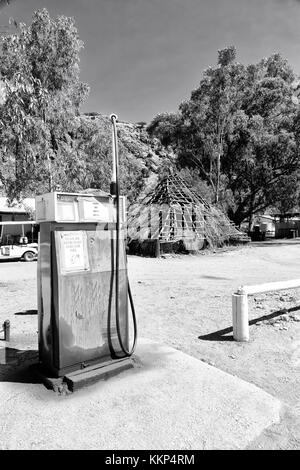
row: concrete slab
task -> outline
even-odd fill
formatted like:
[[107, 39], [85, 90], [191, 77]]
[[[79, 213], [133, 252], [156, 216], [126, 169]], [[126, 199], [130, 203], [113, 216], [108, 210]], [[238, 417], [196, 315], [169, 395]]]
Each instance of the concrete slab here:
[[139, 340], [137, 351], [136, 368], [67, 396], [60, 396], [46, 389], [40, 384], [9, 382], [0, 382], [0, 449], [133, 449], [137, 450], [144, 449], [243, 449], [268, 426], [278, 422], [281, 405], [279, 401], [257, 387], [172, 348], [145, 340]]

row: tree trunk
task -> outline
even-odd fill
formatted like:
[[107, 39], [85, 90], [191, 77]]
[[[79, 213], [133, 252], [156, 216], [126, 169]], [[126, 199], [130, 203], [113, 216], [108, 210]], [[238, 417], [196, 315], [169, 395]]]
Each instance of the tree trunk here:
[[249, 217], [248, 232], [252, 231], [251, 230], [252, 223], [253, 219], [253, 215], [254, 214], [250, 213]]
[[216, 185], [215, 202], [218, 203], [219, 201], [219, 197], [220, 179], [220, 157], [221, 157], [220, 153], [218, 153], [217, 160], [217, 170]]

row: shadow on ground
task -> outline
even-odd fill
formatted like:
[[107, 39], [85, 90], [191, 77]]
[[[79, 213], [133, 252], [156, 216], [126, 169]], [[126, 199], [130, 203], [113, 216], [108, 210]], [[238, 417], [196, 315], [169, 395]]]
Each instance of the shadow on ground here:
[[[29, 384], [44, 384], [48, 388], [46, 383], [42, 380], [42, 376], [51, 377], [40, 368], [35, 366], [39, 364], [39, 355], [37, 350], [21, 350], [14, 348], [7, 347], [1, 348], [0, 346], [0, 382], [9, 382]], [[151, 370], [164, 370], [168, 361], [168, 358], [177, 352], [176, 350], [166, 350], [155, 344], [151, 344], [146, 358], [141, 359], [140, 355], [135, 353], [132, 357], [134, 366], [133, 373], [138, 373]], [[107, 380], [107, 376], [103, 378], [99, 377], [99, 381], [103, 380]]]
[[218, 276], [202, 275], [204, 276], [200, 276], [205, 279], [220, 280], [232, 280], [232, 278], [222, 277]]
[[0, 382], [7, 382], [30, 383], [30, 384], [37, 383], [42, 383], [33, 375], [31, 368], [32, 365], [38, 363], [38, 350], [21, 350], [9, 347], [5, 347], [0, 349]]
[[[198, 337], [198, 339], [208, 341], [234, 341], [233, 336], [224, 336], [226, 335], [232, 332], [233, 332], [233, 327], [229, 327], [224, 329], [220, 330], [204, 335]], [[265, 315], [255, 319], [249, 321], [250, 326], [262, 321], [269, 320], [270, 320], [285, 313], [291, 312], [299, 310], [300, 306], [298, 306], [283, 310], [279, 310], [268, 315]]]
[[14, 315], [37, 315], [38, 313], [39, 312], [35, 309], [30, 309], [32, 310], [27, 310], [14, 313]]
[[298, 245], [300, 244], [300, 240], [299, 238], [297, 239], [283, 239], [281, 242], [280, 239], [276, 239], [276, 241], [272, 240], [260, 241], [252, 241], [249, 246], [260, 247], [270, 247], [279, 246]]
[[6, 259], [0, 259], [0, 264], [9, 263], [15, 263], [20, 262], [20, 259], [16, 258], [10, 258]]

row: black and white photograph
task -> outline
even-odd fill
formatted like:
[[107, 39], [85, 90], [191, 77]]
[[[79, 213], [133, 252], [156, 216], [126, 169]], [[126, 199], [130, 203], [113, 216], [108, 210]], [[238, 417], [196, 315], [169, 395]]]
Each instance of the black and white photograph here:
[[204, 451], [300, 451], [300, 0], [0, 0], [0, 451], [99, 451], [98, 465], [134, 468], [157, 466], [203, 466]]

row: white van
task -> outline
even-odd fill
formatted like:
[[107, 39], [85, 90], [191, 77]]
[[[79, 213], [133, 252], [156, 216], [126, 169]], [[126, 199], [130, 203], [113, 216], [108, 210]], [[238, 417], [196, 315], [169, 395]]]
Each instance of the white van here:
[[36, 260], [38, 255], [37, 230], [38, 226], [35, 221], [9, 221], [7, 222], [0, 222], [0, 260], [15, 259], [21, 259], [28, 262]]

